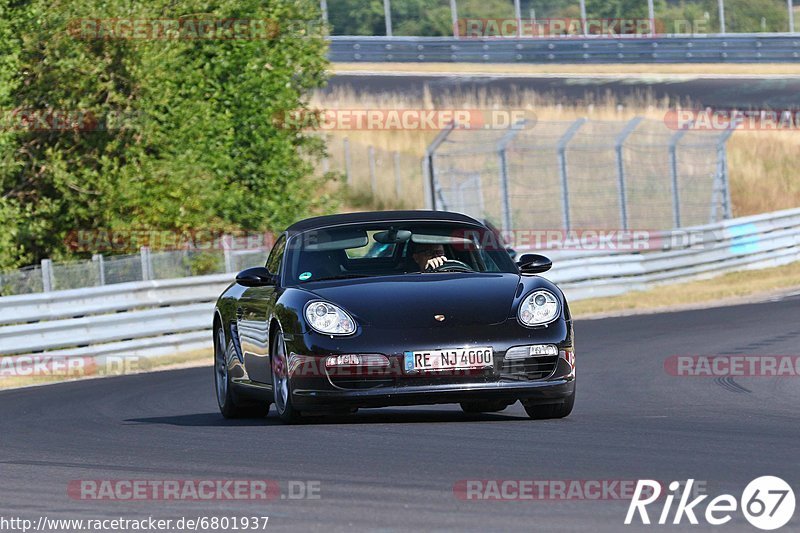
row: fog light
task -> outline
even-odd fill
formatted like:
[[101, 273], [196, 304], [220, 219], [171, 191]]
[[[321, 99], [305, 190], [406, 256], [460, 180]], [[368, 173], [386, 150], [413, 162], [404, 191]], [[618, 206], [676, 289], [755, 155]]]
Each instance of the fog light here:
[[346, 355], [331, 356], [326, 359], [326, 367], [330, 368], [340, 366], [356, 366], [361, 364], [361, 359], [359, 355], [353, 354], [344, 354]]
[[531, 345], [529, 348], [529, 356], [554, 356], [559, 354], [558, 349], [555, 345], [551, 345]]
[[325, 366], [328, 368], [354, 366], [379, 367], [388, 367], [390, 364], [388, 358], [380, 354], [344, 354], [342, 355], [330, 356], [326, 358]]

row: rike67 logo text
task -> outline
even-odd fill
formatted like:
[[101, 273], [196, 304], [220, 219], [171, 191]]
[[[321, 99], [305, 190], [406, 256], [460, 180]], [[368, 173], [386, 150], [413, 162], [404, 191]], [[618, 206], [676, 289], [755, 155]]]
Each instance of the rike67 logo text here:
[[[772, 476], [762, 476], [752, 481], [745, 487], [740, 499], [728, 494], [718, 495], [706, 503], [707, 494], [699, 495], [690, 500], [694, 479], [689, 479], [685, 484], [675, 481], [670, 483], [659, 514], [652, 518], [659, 526], [670, 522], [675, 525], [681, 524], [683, 519], [694, 525], [699, 524], [698, 516], [704, 519], [706, 523], [715, 526], [721, 526], [731, 521], [736, 512], [740, 511], [751, 525], [762, 530], [775, 530], [787, 524], [792, 518], [795, 508], [795, 495], [790, 485], [780, 478]], [[651, 524], [651, 517], [648, 513], [648, 506], [652, 504], [650, 511], [657, 511], [661, 504], [662, 486], [657, 480], [638, 480], [624, 523], [630, 526], [636, 519], [643, 524]], [[673, 511], [673, 503], [677, 498], [678, 502]]]

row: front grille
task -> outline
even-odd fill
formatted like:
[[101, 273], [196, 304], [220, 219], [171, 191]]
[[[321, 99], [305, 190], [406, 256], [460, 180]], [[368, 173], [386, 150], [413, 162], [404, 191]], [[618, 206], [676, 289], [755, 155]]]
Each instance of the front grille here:
[[543, 379], [551, 375], [555, 369], [558, 361], [558, 355], [540, 356], [529, 357], [522, 359], [503, 359], [500, 373], [502, 378], [518, 380], [534, 380]]

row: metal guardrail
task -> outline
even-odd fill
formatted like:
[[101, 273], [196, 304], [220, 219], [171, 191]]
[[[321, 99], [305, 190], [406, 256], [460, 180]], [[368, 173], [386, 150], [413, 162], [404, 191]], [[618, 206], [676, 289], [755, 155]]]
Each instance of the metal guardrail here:
[[520, 39], [493, 38], [475, 39], [444, 37], [366, 37], [334, 36], [330, 38], [329, 59], [334, 62], [461, 62], [484, 63], [642, 63], [797, 62], [800, 57], [800, 34], [751, 34], [641, 37], [641, 36], [596, 37], [568, 36], [561, 38], [542, 39], [538, 38]]
[[[0, 297], [0, 355], [25, 355], [40, 352], [56, 355], [86, 356], [101, 358], [108, 356], [157, 356], [210, 347], [213, 301], [231, 280], [230, 274], [171, 280], [139, 282], [43, 294]], [[637, 252], [615, 250], [573, 251], [539, 251], [553, 257], [555, 267], [545, 276], [560, 284], [570, 300], [612, 295], [646, 288], [656, 284], [714, 275], [728, 271], [776, 266], [800, 260], [800, 208], [684, 229], [700, 236], [697, 247], [686, 244], [655, 251]]]

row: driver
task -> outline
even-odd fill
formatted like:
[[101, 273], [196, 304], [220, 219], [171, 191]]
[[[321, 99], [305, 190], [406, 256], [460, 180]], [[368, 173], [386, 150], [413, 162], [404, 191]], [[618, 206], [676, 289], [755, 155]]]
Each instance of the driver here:
[[428, 270], [434, 270], [442, 266], [448, 260], [445, 254], [444, 247], [440, 244], [420, 244], [411, 241], [411, 251], [413, 260], [418, 266], [421, 272]]

